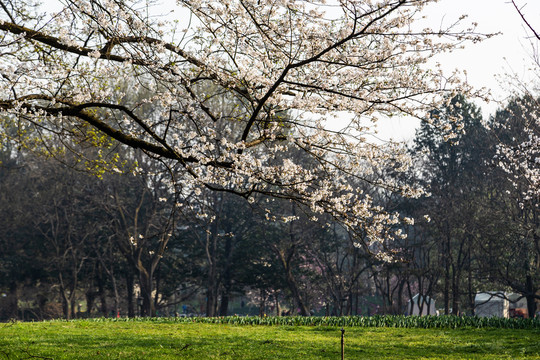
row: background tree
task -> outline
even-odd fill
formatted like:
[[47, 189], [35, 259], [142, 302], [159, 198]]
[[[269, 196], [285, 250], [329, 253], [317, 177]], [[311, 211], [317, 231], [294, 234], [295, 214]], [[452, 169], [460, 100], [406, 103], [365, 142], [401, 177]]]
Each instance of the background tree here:
[[[462, 119], [463, 131], [452, 138], [447, 138], [445, 134], [440, 132], [437, 127], [427, 123], [422, 124], [415, 139], [415, 153], [424, 154], [425, 160], [423, 165], [424, 179], [429, 187], [431, 194], [430, 198], [422, 199], [419, 205], [431, 217], [431, 225], [425, 229], [431, 232], [430, 237], [438, 239], [438, 247], [439, 259], [437, 263], [441, 265], [445, 313], [458, 314], [461, 309], [464, 279], [470, 272], [476, 239], [478, 216], [483, 210], [478, 207], [478, 200], [483, 194], [483, 179], [488, 175], [494, 148], [490, 146], [488, 129], [483, 125], [479, 109], [465, 99], [461, 94], [450, 99], [445, 107], [431, 113], [431, 121], [436, 122], [457, 117]], [[471, 301], [467, 301], [465, 306], [471, 311]]]
[[41, 249], [39, 232], [37, 228], [28, 225], [33, 223], [35, 213], [31, 211], [37, 207], [30, 190], [35, 177], [30, 176], [31, 171], [29, 167], [25, 166], [25, 158], [10, 142], [2, 142], [0, 170], [0, 223], [3, 230], [0, 234], [0, 287], [5, 291], [6, 297], [0, 300], [1, 304], [0, 319], [7, 320], [19, 317], [19, 305], [20, 293], [24, 283], [35, 285], [38, 281], [47, 278], [47, 273], [43, 270], [47, 265], [47, 261]]
[[534, 189], [534, 172], [537, 166], [530, 172], [525, 171], [529, 166], [527, 156], [533, 156], [534, 151], [530, 143], [535, 141], [531, 133], [539, 116], [540, 106], [536, 99], [527, 96], [510, 101], [506, 107], [498, 111], [492, 119], [492, 125], [498, 141], [497, 147], [498, 154], [494, 161], [501, 170], [498, 178], [502, 188], [498, 194], [500, 207], [498, 213], [500, 221], [506, 225], [501, 233], [486, 244], [491, 266], [490, 272], [494, 278], [502, 284], [523, 295], [527, 300], [529, 314], [536, 314], [536, 303], [540, 270], [540, 245], [539, 198]]
[[[511, 250], [515, 257], [511, 256], [504, 261], [506, 269], [515, 259], [519, 262], [510, 266], [518, 272], [508, 272], [502, 276], [507, 284], [527, 298], [529, 314], [536, 314], [536, 303], [537, 281], [540, 262], [538, 251], [540, 239], [538, 223], [538, 211], [540, 200], [540, 119], [539, 115], [540, 105], [538, 98], [538, 75], [531, 83], [527, 83], [512, 75], [511, 82], [515, 87], [514, 97], [505, 108], [496, 113], [494, 124], [499, 142], [497, 163], [508, 174], [507, 179], [512, 186], [507, 190], [513, 199], [510, 203], [508, 208], [514, 216], [510, 217], [517, 226], [512, 226], [510, 243], [516, 244]], [[511, 1], [531, 35], [529, 38], [532, 50], [532, 59], [539, 76], [540, 72], [540, 59], [538, 49], [540, 38], [537, 26], [513, 0]], [[515, 279], [509, 279], [516, 275]]]
[[128, 175], [111, 177], [102, 192], [105, 196], [101, 205], [110, 217], [110, 232], [118, 248], [129, 263], [136, 271], [139, 278], [140, 292], [142, 299], [142, 315], [155, 316], [156, 299], [153, 297], [155, 282], [154, 274], [164, 254], [170, 239], [175, 231], [176, 203], [174, 195], [174, 187], [169, 182], [168, 174], [154, 168], [157, 164], [141, 161], [138, 166], [138, 176]]

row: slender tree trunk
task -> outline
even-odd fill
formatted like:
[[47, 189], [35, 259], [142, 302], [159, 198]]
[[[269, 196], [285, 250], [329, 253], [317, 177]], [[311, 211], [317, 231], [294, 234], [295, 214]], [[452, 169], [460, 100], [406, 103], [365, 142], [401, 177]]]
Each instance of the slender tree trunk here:
[[309, 314], [309, 310], [302, 297], [299, 290], [298, 285], [291, 272], [289, 271], [287, 275], [287, 282], [291, 291], [300, 311], [300, 315], [304, 316], [308, 316]]
[[275, 291], [274, 294], [275, 306], [276, 312], [276, 316], [280, 316], [281, 314], [281, 312], [279, 300], [279, 295], [278, 291]]
[[126, 295], [128, 311], [128, 317], [132, 318], [135, 317], [135, 313], [134, 298], [133, 299], [134, 293], [134, 278], [132, 273], [128, 271], [125, 275], [126, 283]]
[[86, 299], [87, 309], [86, 313], [86, 317], [90, 318], [94, 306], [95, 298], [96, 293], [94, 292], [92, 288], [91, 288], [87, 290], [85, 295]]
[[527, 294], [526, 292], [527, 308], [529, 317], [531, 318], [535, 317], [537, 306], [536, 307], [535, 290], [533, 284], [533, 280], [531, 275], [527, 275], [526, 278], [526, 284]]
[[70, 300], [69, 298], [70, 305], [71, 317], [72, 319], [76, 319], [77, 317], [77, 307], [76, 300], [74, 296], [73, 297], [74, 293], [73, 291], [70, 295]]
[[100, 311], [102, 315], [102, 316], [107, 317], [108, 315], [108, 308], [104, 280], [101, 271], [99, 271], [98, 274], [97, 278], [98, 292], [101, 304], [100, 305]]
[[217, 277], [217, 271], [215, 262], [215, 258], [210, 264], [208, 274], [208, 278], [206, 306], [206, 316], [211, 317], [216, 316], [217, 305], [218, 301], [218, 295], [219, 285]]
[[392, 308], [393, 304], [391, 288], [390, 280], [391, 277], [389, 269], [386, 272], [385, 284], [386, 288], [387, 300], [388, 301], [384, 302], [385, 305], [383, 310], [385, 314], [389, 314]]
[[119, 294], [117, 285], [116, 280], [113, 273], [113, 275], [111, 277], [111, 281], [113, 289], [114, 295], [114, 305], [115, 315], [119, 315], [120, 313], [120, 296]]
[[355, 296], [354, 289], [351, 288], [350, 293], [350, 306], [349, 315], [355, 315]]
[[207, 232], [206, 243], [206, 251], [208, 267], [207, 278], [207, 283], [206, 316], [211, 317], [217, 316], [216, 315], [218, 300], [219, 283], [217, 267], [217, 233], [218, 229], [217, 220], [212, 223], [211, 231]]
[[139, 268], [139, 278], [140, 286], [142, 301], [142, 312], [141, 316], [151, 317], [155, 317], [155, 308], [153, 299], [152, 295], [153, 291], [153, 287], [152, 274], [148, 273], [144, 268]]
[[473, 284], [472, 286], [473, 280], [472, 268], [471, 259], [471, 250], [469, 246], [468, 259], [468, 298], [469, 302], [468, 306], [469, 310], [469, 314], [473, 316], [475, 315], [475, 308], [474, 304], [475, 294], [473, 290]]
[[449, 235], [447, 235], [445, 247], [445, 251], [443, 251], [443, 255], [444, 263], [445, 267], [444, 280], [444, 292], [443, 296], [444, 302], [445, 315], [449, 315], [450, 311], [450, 263], [449, 259], [450, 247], [450, 240]]
[[265, 315], [266, 301], [266, 293], [264, 289], [260, 289], [260, 297], [261, 299], [259, 305], [259, 316], [262, 317]]
[[460, 276], [461, 272], [460, 270], [453, 267], [452, 276], [452, 314], [455, 315], [459, 315], [460, 309]]
[[65, 290], [61, 282], [59, 289], [62, 303], [62, 309], [64, 317], [66, 320], [70, 320], [69, 302], [66, 295]]
[[[290, 254], [286, 258], [284, 253], [278, 250], [278, 255], [281, 261], [281, 263], [284, 268], [286, 277], [286, 281], [289, 289], [290, 290], [294, 300], [298, 306], [300, 311], [300, 315], [305, 316], [309, 316], [309, 310], [302, 298], [300, 292], [299, 287], [293, 275], [290, 262], [292, 259], [292, 255]], [[294, 251], [293, 249], [289, 251]]]
[[425, 300], [424, 291], [424, 284], [422, 280], [421, 276], [418, 276], [419, 292], [418, 293], [417, 303], [419, 311], [419, 316], [422, 316], [423, 314]]
[[6, 311], [7, 309], [6, 314], [8, 319], [18, 319], [19, 308], [18, 307], [18, 285], [16, 281], [12, 281], [10, 284], [9, 288], [9, 292], [7, 296], [6, 303]]
[[217, 305], [218, 301], [218, 291], [219, 285], [213, 270], [210, 270], [209, 277], [209, 283], [207, 288], [206, 311], [206, 316], [211, 317], [216, 316]]
[[398, 314], [402, 314], [403, 310], [403, 294], [405, 282], [405, 280], [401, 280], [399, 286], [398, 291], [398, 295], [397, 299], [398, 301], [397, 305], [398, 309], [397, 308]]
[[229, 303], [232, 284], [232, 271], [231, 266], [233, 254], [233, 250], [232, 237], [227, 235], [225, 239], [224, 250], [224, 255], [226, 259], [222, 276], [222, 286], [220, 306], [219, 313], [220, 316], [225, 316], [227, 315]]
[[223, 289], [221, 295], [221, 299], [220, 303], [219, 314], [221, 316], [227, 316], [229, 303], [229, 298], [230, 288], [224, 284]]
[[215, 284], [211, 284], [207, 290], [206, 312], [206, 316], [211, 317], [212, 317], [216, 316], [217, 300], [218, 296], [217, 291], [215, 288]]
[[414, 303], [413, 299], [414, 295], [413, 296], [412, 290], [410, 285], [410, 281], [408, 278], [406, 282], [407, 285], [407, 289], [409, 297], [410, 301], [409, 299], [410, 306], [408, 310], [408, 315], [413, 315], [414, 307]]
[[160, 289], [161, 277], [160, 270], [160, 266], [158, 265], [155, 272], [155, 277], [156, 279], [155, 284], [155, 288], [153, 292], [155, 292], [155, 294], [153, 297], [153, 305], [157, 316], [157, 312], [159, 301]]
[[[289, 222], [289, 243], [286, 251], [280, 249], [276, 246], [274, 246], [274, 250], [279, 258], [285, 272], [286, 281], [296, 304], [302, 316], [308, 316], [310, 313], [308, 307], [302, 298], [298, 284], [293, 275], [291, 263], [296, 253], [297, 242], [295, 239], [295, 235], [293, 230], [294, 222]], [[292, 215], [296, 214], [294, 205], [292, 205]]]

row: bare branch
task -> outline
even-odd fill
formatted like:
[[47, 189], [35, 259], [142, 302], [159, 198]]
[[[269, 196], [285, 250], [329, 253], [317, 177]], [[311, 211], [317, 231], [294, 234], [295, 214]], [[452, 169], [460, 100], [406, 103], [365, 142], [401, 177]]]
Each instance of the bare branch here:
[[528, 22], [521, 10], [516, 3], [515, 0], [511, 0], [512, 3], [518, 13], [524, 22], [527, 26], [533, 33], [535, 37], [539, 40], [540, 40], [540, 34], [536, 32], [536, 31], [532, 25]]

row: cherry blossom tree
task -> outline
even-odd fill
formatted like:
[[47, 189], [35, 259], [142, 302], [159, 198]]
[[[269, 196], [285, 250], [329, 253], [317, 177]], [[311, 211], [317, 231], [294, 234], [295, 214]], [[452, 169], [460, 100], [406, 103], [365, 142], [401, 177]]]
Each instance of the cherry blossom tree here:
[[[397, 235], [391, 227], [400, 221], [400, 216], [375, 204], [372, 197], [350, 183], [364, 182], [383, 191], [394, 191], [408, 197], [418, 197], [423, 190], [394, 178], [377, 178], [378, 169], [393, 169], [397, 175], [412, 164], [403, 146], [393, 142], [382, 143], [368, 140], [376, 122], [397, 116], [427, 119], [426, 113], [437, 108], [455, 93], [471, 93], [456, 74], [445, 75], [436, 65], [426, 66], [428, 59], [459, 46], [463, 41], [481, 41], [485, 36], [475, 33], [474, 26], [463, 28], [459, 19], [449, 28], [431, 29], [417, 25], [422, 9], [437, 0], [356, 0], [322, 1], [281, 0], [178, 0], [174, 12], [162, 17], [156, 2], [131, 0], [59, 0], [54, 12], [44, 13], [29, 0], [0, 0], [0, 109], [5, 119], [18, 127], [17, 141], [51, 153], [89, 144], [99, 147], [94, 163], [106, 170], [121, 171], [113, 148], [119, 143], [145, 152], [177, 169], [176, 179], [192, 192], [202, 188], [235, 193], [249, 200], [256, 194], [294, 200], [317, 213], [327, 213], [359, 235], [357, 241], [371, 249]], [[460, 127], [458, 118], [438, 125], [451, 137], [454, 129]], [[313, 161], [298, 163], [288, 156], [292, 150], [302, 152]], [[144, 98], [133, 101], [129, 94], [144, 91]], [[234, 104], [223, 111], [222, 101]], [[129, 81], [129, 90], [122, 90], [124, 82]]]

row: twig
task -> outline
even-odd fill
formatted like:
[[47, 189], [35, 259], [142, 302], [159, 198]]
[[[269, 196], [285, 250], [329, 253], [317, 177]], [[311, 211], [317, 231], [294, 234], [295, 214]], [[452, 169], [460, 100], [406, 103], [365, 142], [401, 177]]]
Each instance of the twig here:
[[530, 29], [538, 40], [540, 40], [540, 34], [536, 32], [534, 28], [532, 26], [526, 19], [520, 8], [519, 8], [515, 2], [515, 0], [511, 0], [512, 3], [520, 16], [529, 29]]

